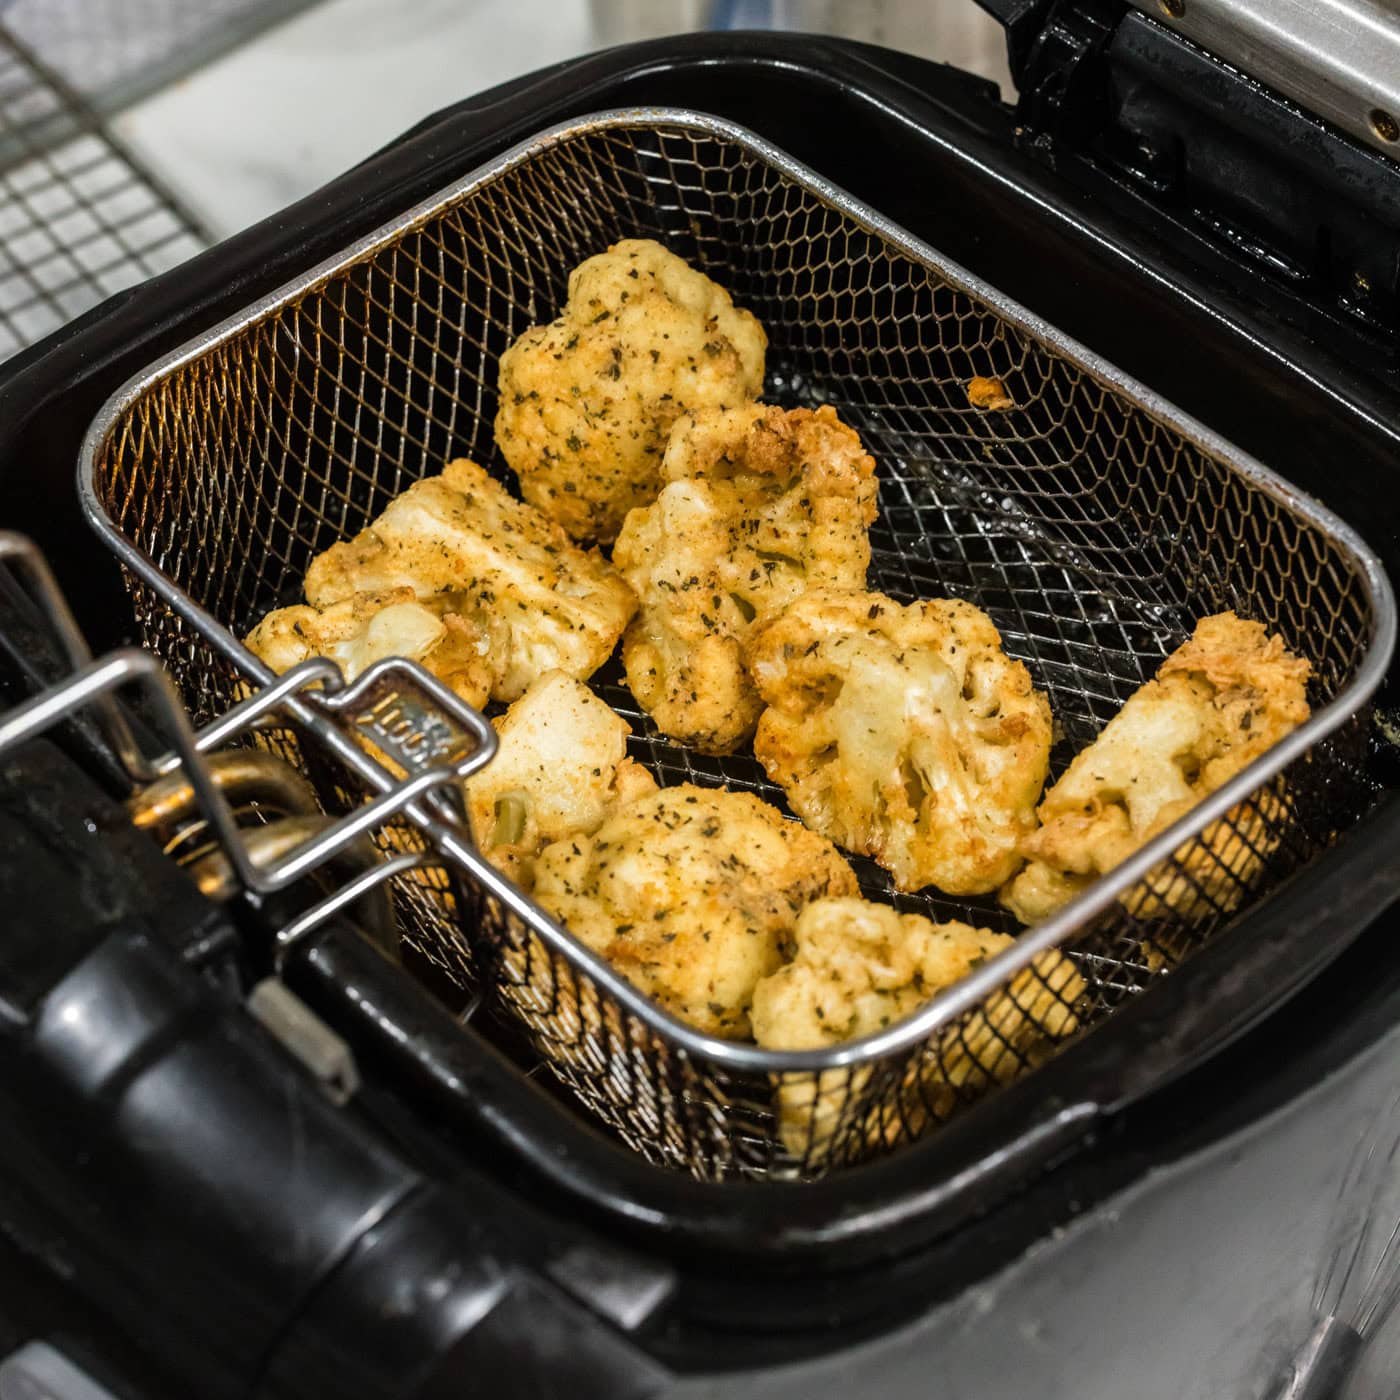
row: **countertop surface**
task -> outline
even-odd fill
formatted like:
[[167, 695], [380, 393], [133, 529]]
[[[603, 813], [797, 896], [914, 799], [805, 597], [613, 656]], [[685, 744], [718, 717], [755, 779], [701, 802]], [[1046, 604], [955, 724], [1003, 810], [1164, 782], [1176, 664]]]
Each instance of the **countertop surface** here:
[[112, 128], [178, 195], [214, 236], [224, 236], [285, 206], [362, 159], [429, 113], [497, 83], [588, 50], [592, 34], [587, 0], [415, 0], [399, 5], [377, 0], [325, 0], [117, 115]]
[[699, 29], [770, 28], [840, 35], [936, 58], [990, 76], [1009, 89], [1002, 30], [969, 0], [417, 0], [0, 0], [0, 360], [50, 334], [106, 297], [173, 266], [209, 244], [270, 216], [354, 165], [433, 112], [526, 72], [618, 43]]
[[722, 4], [697, 0], [336, 0], [321, 0], [117, 115], [112, 128], [177, 194], [215, 236], [223, 236], [275, 212], [368, 155], [432, 111], [523, 73], [618, 42], [696, 28], [769, 27], [837, 33], [941, 58], [1006, 81], [1003, 31], [969, 0], [863, 0], [856, 4], [798, 0]]

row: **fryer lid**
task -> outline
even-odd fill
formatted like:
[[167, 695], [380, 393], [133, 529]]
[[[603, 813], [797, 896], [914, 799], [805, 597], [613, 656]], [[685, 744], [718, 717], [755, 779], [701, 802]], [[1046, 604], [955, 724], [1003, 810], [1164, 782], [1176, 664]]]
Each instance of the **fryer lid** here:
[[[474, 860], [464, 861], [486, 889], [486, 943], [509, 1002], [547, 988], [548, 1004], [526, 1010], [548, 1059], [589, 1104], [645, 1154], [707, 1175], [780, 1166], [766, 1075], [839, 1069], [842, 1134], [800, 1154], [806, 1172], [903, 1140], [944, 1112], [911, 1112], [901, 1089], [920, 1055], [966, 1054], [978, 1004], [1045, 948], [1067, 947], [1092, 985], [1086, 1020], [1096, 1020], [1151, 979], [1139, 953], [1146, 933], [1117, 900], [1142, 876], [1188, 880], [1186, 839], [1229, 812], [1239, 839], [1217, 867], [1221, 891], [1195, 891], [1210, 909], [1173, 934], [1187, 952], [1326, 840], [1346, 804], [1347, 736], [1314, 748], [1359, 708], [1380, 677], [1393, 639], [1393, 605], [1379, 564], [1346, 526], [1159, 400], [778, 151], [731, 124], [692, 113], [635, 110], [568, 122], [508, 154], [136, 377], [99, 414], [86, 444], [80, 482], [89, 514], [131, 570], [146, 640], [170, 661], [197, 710], [215, 708], [236, 682], [229, 660], [260, 681], [268, 674], [233, 638], [295, 583], [312, 553], [366, 523], [397, 490], [456, 450], [486, 456], [495, 356], [525, 325], [553, 314], [569, 266], [621, 235], [658, 235], [731, 288], [770, 327], [774, 386], [785, 401], [831, 398], [873, 447], [884, 483], [871, 584], [904, 597], [950, 590], [985, 606], [1049, 693], [1073, 749], [1099, 728], [1200, 612], [1231, 605], [1276, 627], [1319, 669], [1321, 704], [1307, 725], [1085, 896], [904, 1024], [831, 1051], [781, 1054], [712, 1041], [664, 1015]], [[610, 672], [600, 688], [640, 731], [635, 750], [664, 775], [766, 788], [753, 762], [699, 759], [654, 736]], [[477, 975], [469, 948], [417, 900], [415, 939], [460, 977]], [[972, 374], [997, 374], [1026, 408], [1000, 419], [967, 409], [960, 387]], [[899, 904], [988, 923], [995, 913], [924, 895]], [[1140, 541], [1121, 521], [1143, 505], [1168, 534]], [[1264, 785], [1293, 763], [1285, 811]], [[245, 528], [211, 535], [221, 511]], [[218, 649], [193, 640], [171, 608]], [[1312, 774], [1295, 762], [1313, 749]], [[250, 441], [263, 459], [241, 460]]]

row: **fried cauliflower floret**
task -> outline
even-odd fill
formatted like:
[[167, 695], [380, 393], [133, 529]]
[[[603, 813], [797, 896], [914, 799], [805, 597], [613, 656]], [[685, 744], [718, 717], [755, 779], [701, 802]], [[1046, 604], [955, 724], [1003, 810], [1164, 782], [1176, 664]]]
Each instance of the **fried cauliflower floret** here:
[[796, 923], [794, 959], [760, 982], [754, 993], [751, 1017], [756, 1043], [773, 1049], [815, 1049], [858, 1038], [894, 1024], [1014, 942], [1011, 937], [956, 921], [936, 923], [919, 914], [901, 914], [891, 906], [858, 898], [832, 898], [808, 904]]
[[963, 600], [938, 599], [902, 606], [882, 594], [817, 590], [806, 595], [752, 630], [745, 656], [765, 708], [754, 739], [754, 752], [803, 821], [847, 850], [871, 856], [893, 874], [897, 888], [913, 891], [932, 884], [956, 896], [984, 893], [999, 887], [1019, 864], [1018, 842], [1035, 827], [1034, 809], [1047, 775], [1052, 732], [1050, 708], [1023, 664], [1004, 655], [996, 628], [983, 612]]
[[[1226, 612], [1199, 620], [1193, 635], [1164, 661], [1155, 679], [1142, 686], [1046, 795], [1039, 810], [1040, 828], [1021, 843], [1029, 864], [1002, 892], [1002, 902], [1026, 923], [1047, 917], [1215, 791], [1309, 716], [1306, 687], [1311, 667], [1261, 624]], [[1170, 909], [1187, 916], [1212, 908], [1228, 909], [1242, 896], [1244, 882], [1276, 842], [1261, 814], [1282, 815], [1282, 801], [1265, 793], [1247, 816], [1239, 807], [1176, 853], [1187, 875], [1156, 872], [1125, 897], [1131, 913], [1150, 918]]]
[[476, 612], [472, 597], [454, 592], [438, 594], [419, 602], [410, 588], [356, 593], [321, 610], [304, 604], [279, 609], [267, 615], [246, 637], [247, 647], [279, 675], [316, 655], [335, 661], [349, 682], [378, 661], [392, 655], [418, 661], [471, 706], [482, 706], [498, 683], [503, 648], [493, 642], [491, 619]]
[[573, 545], [557, 525], [512, 496], [477, 464], [461, 459], [449, 463], [441, 475], [419, 480], [395, 498], [373, 522], [350, 541], [336, 544], [314, 559], [304, 580], [307, 603], [322, 610], [357, 593], [407, 589], [430, 607], [435, 596], [448, 593], [458, 600], [461, 615], [475, 620], [490, 638], [494, 671], [489, 697], [505, 702], [519, 697], [533, 680], [555, 668], [582, 679], [591, 675], [611, 652], [637, 605], [630, 588], [596, 552], [586, 552]]
[[477, 846], [495, 866], [528, 888], [535, 856], [546, 845], [571, 836], [592, 834], [616, 807], [655, 790], [657, 784], [648, 771], [626, 755], [627, 723], [582, 683], [557, 670], [541, 677], [494, 722], [499, 741], [497, 754], [483, 772], [467, 782], [469, 814]]
[[628, 239], [581, 264], [570, 276], [567, 304], [557, 321], [527, 330], [501, 358], [496, 440], [506, 460], [519, 476], [523, 496], [581, 540], [612, 541], [630, 509], [651, 502], [661, 486], [659, 470], [669, 428], [680, 415], [737, 406], [757, 397], [763, 386], [766, 337], [754, 315], [734, 307], [726, 291], [655, 241]]
[[[823, 1048], [868, 1035], [899, 1022], [1015, 941], [1010, 937], [955, 921], [940, 923], [857, 898], [832, 898], [809, 903], [797, 920], [794, 960], [761, 981], [755, 989], [751, 1017], [756, 1042], [769, 1049], [805, 1050]], [[960, 1101], [993, 1084], [1008, 1082], [1043, 1055], [1050, 1041], [1067, 1036], [1079, 1026], [1073, 1007], [1086, 988], [1072, 963], [1056, 952], [1042, 955], [963, 1022], [941, 1035], [934, 1055], [913, 1061], [885, 1114], [871, 1109], [871, 1071], [864, 1067], [782, 1075], [779, 1085], [779, 1130], [786, 1147], [797, 1156], [830, 1146], [833, 1135], [854, 1131], [865, 1117], [862, 1136], [872, 1142], [896, 1137], [900, 1118], [906, 1131], [920, 1131], [932, 1118], [945, 1119]]]
[[868, 531], [875, 518], [877, 485], [873, 460], [830, 406], [814, 411], [751, 405], [742, 409], [677, 422], [662, 465], [667, 484], [653, 505], [631, 514], [614, 550], [614, 562], [642, 600], [639, 614], [624, 637], [623, 658], [631, 691], [663, 733], [707, 753], [731, 752], [750, 735], [763, 705], [742, 663], [742, 644], [756, 619], [816, 587], [861, 589], [870, 560]]
[[546, 848], [536, 861], [534, 895], [539, 904], [667, 1010], [712, 1035], [739, 1039], [749, 1033], [749, 1005], [757, 982], [780, 966], [783, 949], [805, 904], [822, 896], [856, 894], [855, 876], [834, 847], [750, 794], [683, 784], [636, 800], [614, 812], [593, 835], [558, 842]]

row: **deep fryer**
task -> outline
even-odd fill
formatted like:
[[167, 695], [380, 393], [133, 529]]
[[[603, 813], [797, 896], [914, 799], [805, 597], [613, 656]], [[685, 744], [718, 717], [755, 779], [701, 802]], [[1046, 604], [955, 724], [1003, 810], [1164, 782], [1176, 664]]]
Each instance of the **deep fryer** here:
[[[267, 1295], [267, 1325], [223, 1340], [221, 1394], [315, 1392], [344, 1363], [351, 1393], [437, 1393], [385, 1361], [397, 1344], [423, 1369], [498, 1365], [527, 1394], [532, 1363], [549, 1376], [614, 1367], [598, 1393], [672, 1386], [672, 1369], [701, 1389], [718, 1369], [775, 1392], [868, 1382], [897, 1390], [944, 1368], [950, 1393], [1265, 1394], [1312, 1329], [1306, 1290], [1348, 1234], [1320, 1204], [1352, 1180], [1362, 1125], [1385, 1140], [1388, 980], [1384, 912], [1397, 886], [1391, 756], [1377, 738], [1361, 761], [1370, 798], [1352, 829], [1209, 947], [1050, 1065], [888, 1160], [808, 1183], [687, 1183], [598, 1138], [406, 984], [357, 965], [358, 941], [330, 935], [284, 976], [355, 1048], [366, 1086], [337, 1131], [389, 1134], [398, 1169], [422, 1174], [383, 1233], [301, 1240], [293, 1200], [218, 1191], [250, 1212], [220, 1236], [223, 1300], [166, 1308], [121, 1285], [120, 1219], [153, 1218], [112, 1186], [112, 1214], [62, 1292], [88, 1297], [87, 1351], [115, 1314], [154, 1367], [190, 1365], [201, 1316], [234, 1317], [289, 1232], [308, 1253], [300, 1286]], [[600, 109], [660, 103], [700, 108], [747, 126], [1138, 378], [1348, 518], [1393, 569], [1396, 519], [1384, 493], [1393, 314], [1380, 249], [1393, 165], [1322, 127], [1154, 21], [1114, 6], [1063, 6], [1017, 17], [1012, 36], [1023, 103], [1015, 118], [967, 77], [856, 46], [753, 37], [675, 41], [602, 55], [447, 113], [271, 227], [253, 231], [33, 353], [5, 381], [7, 473], [30, 472], [20, 523], [44, 546], [92, 639], [108, 645], [130, 628], [130, 614], [67, 496], [80, 435], [109, 392], [174, 346], [547, 125]], [[458, 1327], [452, 1349], [427, 1337], [449, 1306], [421, 1291], [400, 1338], [374, 1302], [434, 1276], [406, 1242], [411, 1214], [437, 1211], [432, 1248], [487, 1259], [477, 1327]], [[13, 1228], [33, 1258], [70, 1184], [18, 1164]], [[1348, 202], [1318, 188], [1300, 123], [1348, 170]], [[1250, 172], [1294, 190], [1274, 229], [1242, 194]], [[1317, 1213], [1311, 1249], [1270, 1236], [1276, 1222], [1309, 1220]], [[127, 1269], [145, 1277], [166, 1258], [151, 1238]], [[90, 1132], [123, 1097], [92, 1088]], [[465, 1158], [508, 1194], [455, 1180]], [[249, 1144], [247, 1171], [285, 1181]], [[472, 1189], [498, 1205], [471, 1224]], [[1309, 226], [1319, 253], [1298, 272]], [[117, 1114], [107, 1151], [126, 1151]], [[176, 1268], [163, 1292], [187, 1296]], [[185, 1345], [164, 1343], [179, 1317]]]

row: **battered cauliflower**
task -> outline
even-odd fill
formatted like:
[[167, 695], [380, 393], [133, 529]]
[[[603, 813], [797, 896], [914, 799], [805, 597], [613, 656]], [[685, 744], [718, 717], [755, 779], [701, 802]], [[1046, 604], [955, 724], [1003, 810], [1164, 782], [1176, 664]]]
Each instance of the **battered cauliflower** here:
[[882, 594], [815, 590], [753, 629], [745, 658], [766, 708], [754, 739], [754, 752], [803, 821], [847, 850], [871, 856], [892, 873], [900, 890], [916, 890], [932, 884], [953, 895], [981, 894], [998, 888], [1019, 865], [1018, 842], [1035, 828], [1035, 808], [1048, 772], [1052, 725], [1049, 706], [1022, 663], [1005, 657], [995, 625], [967, 601], [938, 599], [902, 606]]
[[663, 732], [706, 753], [729, 753], [751, 734], [762, 704], [742, 662], [742, 644], [756, 618], [817, 587], [861, 589], [870, 560], [868, 532], [876, 513], [875, 463], [831, 407], [813, 410], [754, 406], [677, 422], [662, 465], [667, 484], [653, 505], [632, 513], [615, 546], [614, 561], [642, 600], [639, 614], [624, 637], [623, 658], [631, 691]]
[[471, 595], [448, 591], [417, 602], [411, 587], [378, 592], [360, 592], [322, 609], [299, 605], [279, 609], [267, 615], [247, 636], [245, 645], [279, 675], [311, 657], [321, 656], [336, 661], [348, 682], [385, 657], [397, 656], [420, 662], [470, 705], [481, 707], [499, 682], [504, 649], [493, 635], [492, 619], [477, 612]]
[[580, 540], [612, 541], [631, 508], [649, 503], [660, 488], [659, 468], [669, 429], [679, 415], [737, 406], [758, 396], [763, 386], [766, 337], [757, 319], [736, 307], [723, 289], [655, 241], [628, 239], [581, 264], [570, 276], [568, 301], [557, 321], [528, 330], [501, 356], [496, 440], [507, 462], [518, 474], [524, 496]]
[[[1261, 624], [1226, 612], [1199, 620], [1193, 635], [1164, 661], [1155, 679], [1142, 686], [1045, 796], [1039, 811], [1040, 827], [1020, 844], [1030, 863], [1002, 892], [1002, 902], [1026, 924], [1048, 916], [1215, 791], [1309, 716], [1306, 687], [1311, 667]], [[1239, 808], [1176, 853], [1187, 877], [1158, 872], [1127, 896], [1129, 912], [1150, 918], [1170, 909], [1187, 916], [1212, 908], [1228, 908], [1238, 901], [1245, 881], [1274, 843], [1256, 802], [1248, 821]], [[1280, 800], [1265, 793], [1263, 811], [1281, 815]]]
[[469, 814], [478, 849], [497, 867], [528, 888], [534, 857], [544, 846], [567, 837], [595, 832], [615, 807], [656, 790], [651, 773], [626, 755], [627, 723], [584, 684], [556, 670], [541, 677], [494, 723], [500, 740], [496, 756], [480, 774], [467, 782]]
[[[1015, 941], [1007, 936], [959, 922], [938, 923], [857, 898], [828, 898], [808, 904], [796, 922], [794, 960], [757, 984], [751, 1014], [755, 1041], [770, 1049], [806, 1050], [825, 1047], [872, 1034], [903, 1019]], [[779, 1130], [784, 1143], [797, 1157], [830, 1146], [833, 1135], [851, 1131], [865, 1118], [862, 1135], [868, 1141], [893, 1140], [901, 1131], [920, 1132], [931, 1120], [947, 1118], [959, 1101], [992, 1084], [1007, 1082], [1044, 1055], [1050, 1041], [1067, 1036], [1079, 1027], [1073, 1006], [1086, 986], [1071, 962], [1056, 952], [1043, 955], [962, 1022], [944, 1032], [931, 1056], [914, 1058], [884, 1113], [872, 1101], [870, 1068], [785, 1073], [779, 1083]]]
[[535, 864], [535, 901], [667, 1010], [712, 1035], [740, 1039], [749, 1033], [749, 1007], [756, 982], [777, 968], [803, 906], [816, 898], [857, 893], [856, 877], [834, 847], [750, 794], [683, 784], [640, 798], [615, 811], [592, 835], [557, 842], [544, 850]]
[[796, 951], [793, 960], [762, 980], [755, 989], [751, 1017], [756, 1043], [774, 1049], [815, 1049], [866, 1036], [896, 1023], [1015, 941], [1009, 936], [955, 921], [936, 924], [920, 914], [901, 914], [891, 906], [858, 898], [828, 898], [808, 904], [798, 919], [794, 937]]
[[507, 702], [520, 696], [532, 681], [554, 668], [585, 679], [609, 656], [637, 605], [630, 588], [596, 552], [586, 552], [573, 545], [558, 526], [512, 496], [477, 464], [461, 459], [449, 463], [441, 475], [419, 480], [394, 499], [370, 526], [350, 541], [336, 544], [314, 559], [304, 580], [307, 603], [320, 610], [360, 593], [407, 590], [430, 606], [437, 595], [451, 594], [461, 617], [469, 618], [488, 637], [491, 648], [490, 698]]

